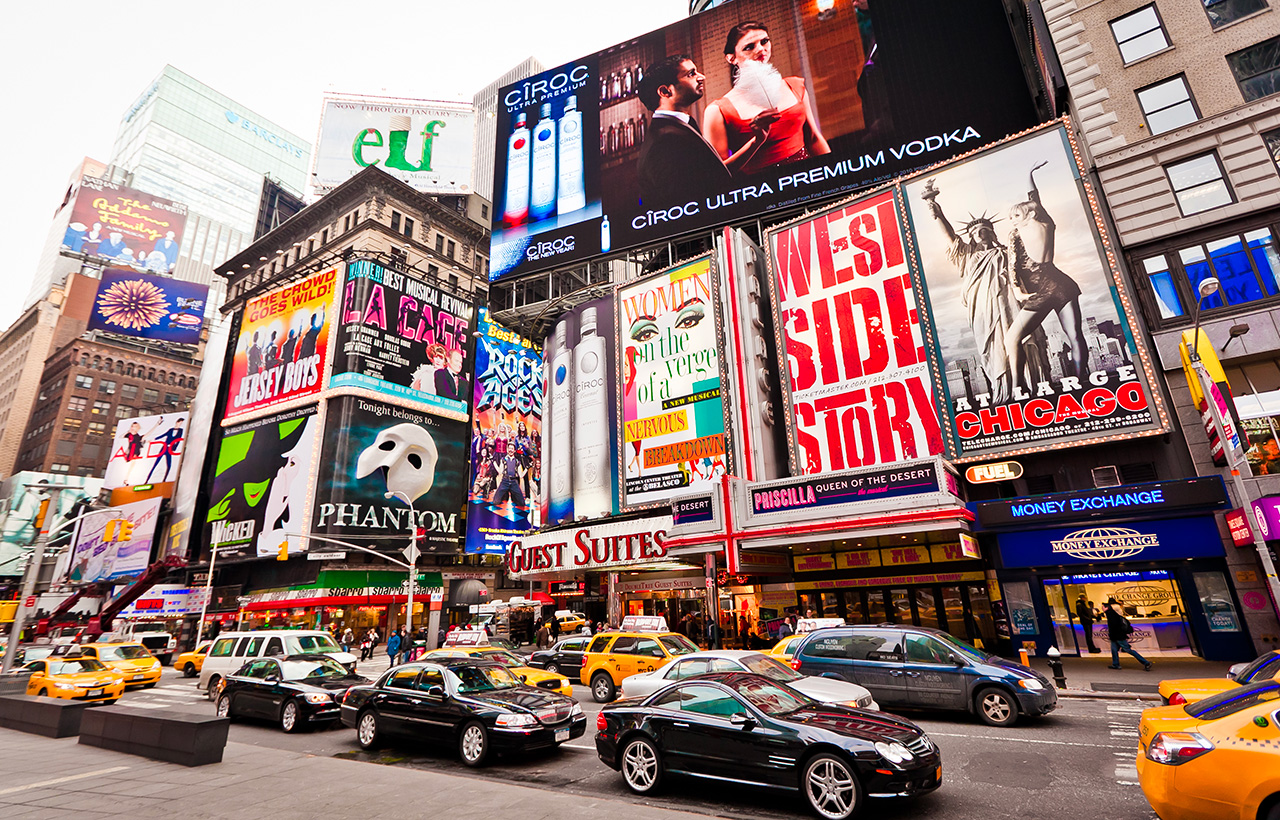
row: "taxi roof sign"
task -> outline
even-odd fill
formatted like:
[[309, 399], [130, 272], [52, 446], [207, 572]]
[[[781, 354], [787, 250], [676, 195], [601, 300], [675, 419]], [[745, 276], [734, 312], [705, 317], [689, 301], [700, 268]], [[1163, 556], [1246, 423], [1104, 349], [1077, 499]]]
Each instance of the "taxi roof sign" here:
[[484, 646], [489, 645], [488, 634], [482, 629], [457, 629], [447, 633], [443, 647], [464, 646]]
[[629, 615], [623, 617], [621, 627], [622, 631], [647, 632], [670, 632], [665, 616], [657, 616]]

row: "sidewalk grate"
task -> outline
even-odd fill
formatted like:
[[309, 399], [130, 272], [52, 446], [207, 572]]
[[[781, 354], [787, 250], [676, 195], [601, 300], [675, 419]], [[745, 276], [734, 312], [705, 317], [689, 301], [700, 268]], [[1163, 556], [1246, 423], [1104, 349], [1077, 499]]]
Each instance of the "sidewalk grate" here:
[[1099, 692], [1119, 692], [1141, 694], [1159, 694], [1159, 688], [1157, 684], [1120, 683], [1108, 682], [1091, 682], [1090, 685], [1093, 690]]

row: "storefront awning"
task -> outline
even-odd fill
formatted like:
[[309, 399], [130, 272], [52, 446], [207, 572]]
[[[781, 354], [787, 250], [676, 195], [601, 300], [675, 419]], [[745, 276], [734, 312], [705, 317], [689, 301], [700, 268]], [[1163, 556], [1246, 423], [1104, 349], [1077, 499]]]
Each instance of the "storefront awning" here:
[[490, 593], [484, 582], [474, 579], [464, 579], [451, 582], [449, 597], [449, 606], [466, 606], [489, 603], [491, 599]]

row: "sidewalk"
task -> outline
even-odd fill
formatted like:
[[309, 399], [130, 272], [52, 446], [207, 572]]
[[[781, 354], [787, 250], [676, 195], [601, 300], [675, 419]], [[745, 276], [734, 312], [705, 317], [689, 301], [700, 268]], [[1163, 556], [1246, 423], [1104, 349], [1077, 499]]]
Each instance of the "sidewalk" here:
[[[1068, 688], [1059, 690], [1060, 695], [1066, 697], [1108, 697], [1130, 699], [1140, 696], [1147, 698], [1158, 697], [1158, 686], [1161, 680], [1191, 678], [1224, 678], [1231, 664], [1205, 661], [1195, 657], [1151, 657], [1153, 669], [1146, 673], [1135, 660], [1125, 654], [1121, 656], [1121, 670], [1108, 669], [1111, 660], [1109, 653], [1082, 657], [1065, 657], [1061, 659]], [[1053, 680], [1053, 676], [1046, 658], [1033, 657], [1030, 666]]]
[[596, 820], [616, 812], [632, 820], [686, 820], [696, 815], [614, 800], [563, 794], [490, 780], [320, 757], [238, 743], [228, 743], [222, 764], [188, 768], [78, 744], [76, 737], [54, 740], [0, 728], [0, 758], [5, 761], [0, 779], [0, 817], [7, 819], [124, 816], [131, 818], [223, 818], [270, 817], [274, 820], [313, 820], [318, 817], [415, 818], [427, 813], [456, 820], [490, 820], [518, 815], [523, 820]]

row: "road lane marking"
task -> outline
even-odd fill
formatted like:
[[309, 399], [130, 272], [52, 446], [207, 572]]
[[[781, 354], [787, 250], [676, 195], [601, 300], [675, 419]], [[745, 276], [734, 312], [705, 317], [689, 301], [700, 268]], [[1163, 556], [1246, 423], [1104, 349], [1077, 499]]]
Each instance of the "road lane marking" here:
[[63, 777], [0, 790], [0, 795], [4, 795], [66, 783], [100, 776], [126, 770], [131, 767], [125, 766], [118, 766], [109, 768]]
[[[1043, 740], [1028, 738], [975, 735], [926, 731], [926, 735], [933, 736], [986, 740], [1022, 742], [1026, 743], [1080, 747], [1099, 749], [1099, 744], [1052, 740]], [[1124, 747], [1115, 746], [1106, 748], [1119, 749]]]

